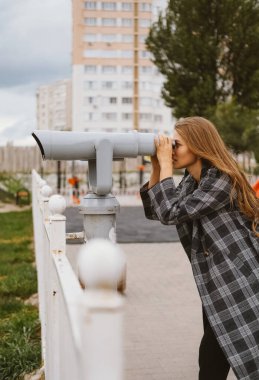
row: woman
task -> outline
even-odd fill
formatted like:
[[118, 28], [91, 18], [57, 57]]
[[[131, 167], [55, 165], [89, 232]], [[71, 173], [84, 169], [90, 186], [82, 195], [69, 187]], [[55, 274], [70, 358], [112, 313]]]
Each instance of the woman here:
[[[181, 242], [189, 258], [203, 307], [204, 335], [199, 349], [200, 380], [226, 380], [230, 366], [239, 380], [259, 380], [259, 235], [258, 231], [259, 213], [259, 201], [244, 175], [226, 148], [214, 125], [206, 119], [199, 117], [190, 117], [181, 120], [176, 123], [173, 139], [174, 149], [170, 138], [163, 136], [155, 139], [156, 155], [152, 157], [152, 171], [149, 183], [143, 186], [140, 192], [146, 217], [150, 219], [160, 220], [163, 224], [176, 225]], [[177, 188], [172, 177], [173, 170], [186, 168], [185, 175]]]

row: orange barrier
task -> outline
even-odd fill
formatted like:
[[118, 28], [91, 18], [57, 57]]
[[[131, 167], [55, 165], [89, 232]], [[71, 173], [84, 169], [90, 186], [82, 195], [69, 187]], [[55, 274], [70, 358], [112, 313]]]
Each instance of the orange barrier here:
[[252, 185], [253, 190], [257, 193], [256, 194], [257, 198], [259, 198], [259, 179], [254, 183], [256, 184]]

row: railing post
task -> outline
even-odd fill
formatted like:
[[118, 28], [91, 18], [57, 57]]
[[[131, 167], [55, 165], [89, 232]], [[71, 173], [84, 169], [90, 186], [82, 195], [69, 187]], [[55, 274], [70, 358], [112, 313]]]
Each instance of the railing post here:
[[46, 295], [46, 308], [47, 312], [46, 321], [46, 343], [47, 347], [46, 354], [46, 362], [45, 369], [46, 379], [51, 380], [62, 380], [60, 376], [60, 334], [64, 333], [60, 329], [60, 318], [62, 318], [60, 307], [60, 299], [62, 296], [55, 269], [52, 255], [58, 255], [64, 253], [66, 245], [65, 236], [65, 224], [66, 218], [61, 214], [64, 212], [66, 205], [65, 199], [59, 195], [52, 195], [49, 200], [49, 207], [50, 215], [47, 221], [45, 221], [45, 225], [48, 230], [49, 242], [49, 250], [45, 252], [44, 256], [46, 261], [45, 267]]
[[51, 196], [52, 192], [51, 186], [45, 185], [41, 188], [42, 199], [43, 213], [43, 220], [46, 221], [48, 219], [49, 215], [49, 197]]
[[[42, 354], [45, 362], [46, 342], [46, 285], [47, 287], [45, 273], [46, 275], [46, 267], [47, 263], [46, 256], [49, 250], [49, 246], [48, 237], [46, 233], [45, 228], [44, 222], [45, 222], [49, 213], [48, 209], [49, 197], [52, 193], [52, 189], [48, 186], [43, 184], [40, 190], [39, 198], [39, 202], [38, 206], [40, 214], [41, 230], [37, 232], [40, 233], [40, 236], [36, 236], [40, 243], [37, 266], [38, 278], [38, 290], [40, 302], [39, 307], [40, 316], [42, 333], [41, 332], [42, 340]], [[40, 204], [42, 205], [42, 209], [40, 208]]]
[[44, 266], [45, 265], [44, 258], [44, 249], [46, 245], [46, 236], [44, 227], [44, 223], [41, 206], [42, 198], [41, 189], [46, 183], [39, 175], [34, 169], [32, 172], [32, 189], [33, 219], [35, 252], [36, 268], [37, 268], [39, 304], [39, 314], [41, 323], [42, 335], [41, 345], [42, 351], [42, 359], [45, 363], [45, 352], [46, 342], [45, 338], [46, 334], [45, 327], [46, 323], [45, 300], [45, 289]]
[[122, 296], [116, 291], [118, 281], [122, 274], [125, 263], [125, 259], [123, 254], [117, 246], [109, 241], [102, 239], [93, 239], [83, 247], [79, 257], [79, 272], [80, 280], [86, 289], [82, 319], [82, 338], [81, 359], [84, 372], [82, 379], [97, 380], [122, 380], [123, 375], [122, 315], [124, 302]]
[[[126, 265], [125, 258], [118, 246], [107, 240], [101, 239], [93, 239], [83, 247], [79, 256], [78, 271], [82, 288], [66, 256], [66, 243], [65, 224], [66, 218], [62, 215], [66, 206], [65, 199], [59, 195], [55, 195], [49, 198], [51, 190], [35, 171], [33, 174], [33, 212], [35, 247], [38, 276], [38, 283], [42, 332], [42, 346], [46, 380], [122, 380], [123, 375], [122, 334], [122, 317], [124, 301], [122, 296], [117, 291], [119, 282], [125, 270]], [[85, 293], [82, 287], [86, 289]]]

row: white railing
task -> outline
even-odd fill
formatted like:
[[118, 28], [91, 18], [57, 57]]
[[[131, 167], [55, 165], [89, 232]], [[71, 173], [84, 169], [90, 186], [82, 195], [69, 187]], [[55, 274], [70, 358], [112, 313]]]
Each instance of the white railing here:
[[65, 199], [57, 194], [50, 197], [51, 189], [34, 170], [32, 174], [33, 215], [36, 262], [38, 277], [39, 309], [42, 331], [42, 354], [46, 380], [123, 380], [122, 329], [123, 300], [116, 290], [123, 266], [123, 255], [115, 245], [110, 242], [102, 240], [92, 240], [81, 248], [78, 265], [79, 280], [66, 255], [66, 240], [65, 225], [66, 219], [62, 214], [65, 209]]

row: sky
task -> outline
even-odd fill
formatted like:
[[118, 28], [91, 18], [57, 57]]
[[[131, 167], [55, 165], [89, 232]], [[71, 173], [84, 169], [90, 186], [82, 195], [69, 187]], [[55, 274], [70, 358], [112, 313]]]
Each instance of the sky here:
[[31, 133], [36, 127], [36, 92], [38, 87], [43, 84], [47, 84], [71, 77], [71, 41], [72, 23], [71, 0], [0, 0], [0, 145], [4, 145], [9, 141], [13, 141], [15, 145], [30, 145], [34, 143]]

